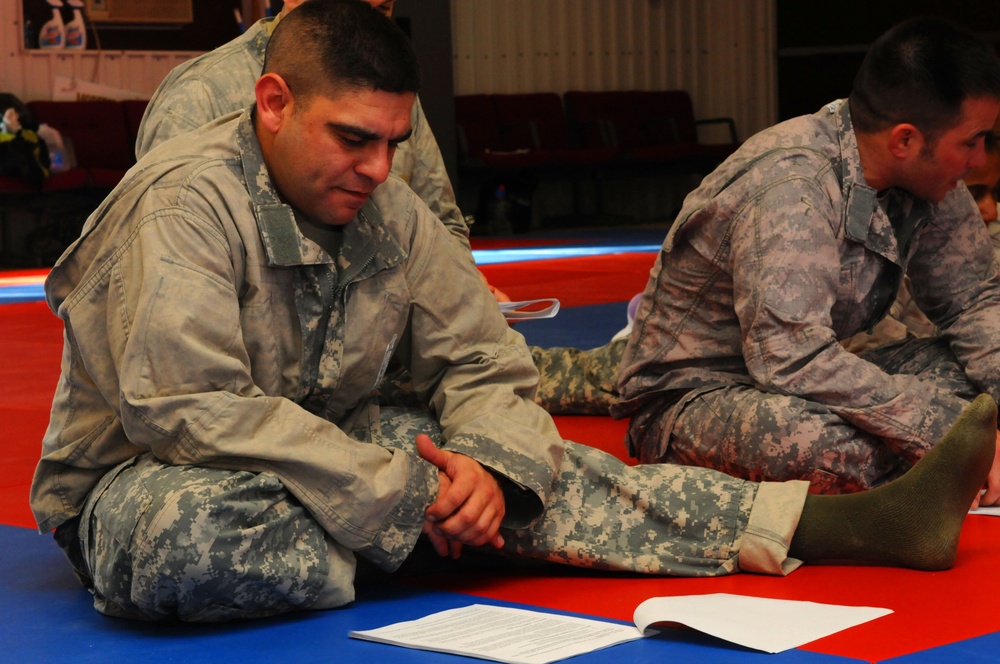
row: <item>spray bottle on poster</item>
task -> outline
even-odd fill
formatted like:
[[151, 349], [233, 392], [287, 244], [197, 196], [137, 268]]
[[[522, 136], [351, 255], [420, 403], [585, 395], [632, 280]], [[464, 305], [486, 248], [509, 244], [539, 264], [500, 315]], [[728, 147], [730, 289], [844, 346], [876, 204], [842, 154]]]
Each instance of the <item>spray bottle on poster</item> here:
[[62, 49], [65, 45], [66, 28], [62, 18], [61, 11], [63, 4], [62, 0], [46, 0], [52, 11], [52, 18], [42, 25], [39, 35], [39, 48], [46, 49]]
[[72, 8], [72, 19], [65, 27], [65, 47], [68, 49], [86, 49], [87, 37], [86, 27], [83, 15], [84, 0], [66, 0], [68, 5]]

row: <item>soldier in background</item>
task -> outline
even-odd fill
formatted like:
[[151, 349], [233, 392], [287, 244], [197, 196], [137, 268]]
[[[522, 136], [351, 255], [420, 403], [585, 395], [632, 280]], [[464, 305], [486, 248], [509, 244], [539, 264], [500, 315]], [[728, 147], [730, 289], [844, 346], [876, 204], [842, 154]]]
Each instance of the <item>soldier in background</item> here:
[[[757, 134], [691, 193], [664, 243], [641, 302], [620, 372], [621, 401], [613, 414], [632, 417], [628, 437], [631, 452], [642, 461], [699, 465], [753, 480], [807, 479], [817, 493], [855, 492], [899, 477], [936, 444], [977, 392], [1000, 396], [1000, 278], [986, 225], [961, 178], [985, 162], [984, 143], [1000, 112], [1000, 62], [993, 50], [966, 31], [944, 20], [920, 18], [901, 23], [874, 43], [859, 70], [849, 99], [829, 104], [814, 115], [793, 119]], [[877, 324], [888, 312], [906, 274], [916, 303], [940, 331], [940, 335], [875, 349], [859, 357], [838, 343]], [[1000, 503], [1000, 462], [993, 465], [983, 503]]]

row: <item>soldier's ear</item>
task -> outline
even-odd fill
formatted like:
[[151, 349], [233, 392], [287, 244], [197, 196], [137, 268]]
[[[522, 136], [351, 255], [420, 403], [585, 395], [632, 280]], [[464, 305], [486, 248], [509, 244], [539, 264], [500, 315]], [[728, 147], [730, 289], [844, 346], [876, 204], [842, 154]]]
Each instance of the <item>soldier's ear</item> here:
[[256, 83], [255, 91], [258, 121], [264, 129], [272, 133], [276, 133], [284, 122], [286, 117], [291, 114], [294, 104], [292, 92], [282, 77], [274, 73], [268, 73], [261, 76]]
[[902, 123], [890, 128], [888, 136], [888, 150], [898, 159], [905, 159], [914, 156], [919, 155], [925, 141], [924, 134], [914, 125], [907, 123]]

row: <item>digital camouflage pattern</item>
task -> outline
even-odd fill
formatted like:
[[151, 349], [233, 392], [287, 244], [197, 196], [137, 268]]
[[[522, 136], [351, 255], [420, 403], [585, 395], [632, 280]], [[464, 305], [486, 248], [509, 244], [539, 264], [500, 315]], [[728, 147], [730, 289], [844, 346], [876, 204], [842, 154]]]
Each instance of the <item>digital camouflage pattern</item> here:
[[[216, 622], [270, 616], [294, 610], [336, 607], [354, 600], [355, 555], [335, 543], [274, 475], [165, 464], [144, 453], [111, 470], [94, 489], [83, 510], [74, 545], [83, 553], [77, 572], [94, 595], [95, 608], [106, 615], [143, 620], [179, 619], [196, 622]], [[600, 450], [566, 441], [561, 464], [553, 479], [542, 519], [529, 529], [512, 530], [504, 523], [506, 554], [595, 569], [689, 576], [713, 576], [732, 573], [743, 568], [781, 574], [791, 570], [786, 550], [804, 500], [805, 484], [759, 485], [700, 468], [657, 465], [630, 467]], [[440, 445], [442, 431], [426, 411], [383, 407], [377, 427], [357, 427], [353, 432], [387, 448], [414, 453], [416, 434], [428, 434]], [[769, 489], [768, 499], [753, 503], [760, 486]], [[747, 531], [752, 518], [758, 527]]]
[[94, 596], [95, 608], [107, 615], [144, 620], [177, 619], [198, 622], [213, 622], [262, 617], [315, 606], [322, 595], [329, 602], [328, 578], [336, 592], [331, 607], [353, 601], [353, 579], [355, 558], [343, 549], [328, 548], [323, 530], [274, 475], [164, 464], [146, 453], [113, 470], [95, 490], [84, 510], [79, 534], [86, 564], [83, 574]]
[[[894, 372], [845, 350], [839, 342], [878, 323], [890, 308], [905, 272], [910, 276], [915, 303], [939, 327], [972, 384], [996, 398], [1000, 384], [1000, 282], [990, 240], [974, 202], [962, 184], [935, 206], [893, 188], [882, 196], [865, 184], [847, 103], [834, 102], [813, 115], [786, 121], [753, 137], [689, 195], [662, 248], [641, 302], [619, 375], [622, 402], [612, 409], [617, 416], [632, 416], [628, 437], [632, 453], [644, 461], [681, 460], [759, 478], [797, 477], [814, 481], [816, 490], [849, 490], [886, 480], [938, 442], [968, 403], [952, 384], [933, 379], [934, 360], [912, 372]], [[673, 435], [690, 441], [671, 453]]]
[[[263, 617], [300, 609], [333, 608], [353, 601], [356, 560], [352, 553], [329, 539], [319, 525], [274, 475], [165, 464], [146, 454], [134, 458], [111, 470], [91, 492], [75, 535], [80, 541], [67, 543], [83, 552], [83, 561], [77, 560], [77, 573], [94, 595], [95, 607], [103, 614], [142, 620], [178, 619], [196, 622], [214, 622]], [[384, 409], [385, 422], [369, 428], [366, 421], [349, 432], [357, 439], [415, 453], [414, 439], [421, 432], [440, 440], [440, 429], [428, 416], [401, 409]]]
[[612, 404], [617, 401], [617, 373], [627, 340], [619, 339], [600, 347], [586, 350], [568, 347], [555, 347], [549, 348], [531, 347], [533, 361], [540, 374], [535, 401], [551, 414], [570, 414], [607, 415]]
[[[786, 573], [797, 566], [797, 561], [788, 562], [787, 549], [804, 502], [807, 484], [800, 482], [760, 485], [701, 468], [660, 465], [630, 466], [599, 449], [563, 440], [559, 468], [554, 472], [541, 519], [534, 523], [516, 523], [504, 518], [505, 553], [586, 568], [679, 576], [713, 576], [732, 573], [740, 569], [775, 574]], [[415, 454], [415, 437], [423, 432], [442, 445], [441, 429], [426, 410], [381, 407], [377, 433], [371, 434], [374, 443]], [[504, 477], [523, 477], [532, 471], [525, 460], [499, 452], [495, 457], [483, 453], [492, 443], [482, 439], [477, 456]], [[508, 509], [531, 496], [508, 489], [504, 492]], [[765, 499], [754, 501], [763, 486]], [[751, 519], [758, 528], [748, 533]], [[443, 447], [461, 452], [448, 442]]]
[[[911, 290], [909, 277], [905, 277], [900, 289], [887, 317], [881, 321], [870, 331], [862, 331], [841, 343], [851, 352], [859, 353], [888, 344], [903, 341], [910, 337], [926, 338], [940, 333], [936, 327], [916, 305]], [[1000, 264], [1000, 221], [991, 221], [986, 224], [990, 237], [995, 256]]]
[[[277, 23], [277, 19], [265, 18], [252, 25], [244, 34], [216, 49], [182, 64], [172, 70], [155, 91], [148, 105], [138, 132], [136, 155], [139, 159], [157, 145], [169, 139], [189, 132], [211, 121], [233, 112], [242, 111], [255, 103], [254, 88], [262, 70], [267, 43]], [[457, 205], [454, 191], [446, 170], [440, 149], [417, 97], [411, 115], [412, 134], [409, 139], [399, 144], [393, 159], [392, 172], [409, 185], [428, 206], [463, 247], [470, 253], [469, 228]]]
[[586, 568], [684, 576], [713, 576], [737, 571], [737, 556], [758, 485], [699, 468], [664, 465], [629, 466], [600, 450], [568, 441], [541, 521], [529, 530], [504, 532], [505, 550], [523, 556]]
[[243, 110], [255, 102], [254, 91], [255, 83], [262, 71], [266, 46], [276, 24], [274, 19], [266, 18], [257, 22], [235, 39], [209, 52], [180, 64], [170, 71], [157, 88], [148, 103], [138, 131], [136, 143], [136, 159], [140, 159], [155, 147], [166, 140], [188, 133], [227, 114]]
[[[738, 557], [751, 513], [790, 540], [804, 497], [804, 488], [789, 486], [783, 490], [797, 502], [769, 512], [779, 500], [773, 496], [761, 506], [753, 504], [759, 485], [700, 468], [654, 465], [631, 467], [601, 450], [564, 440], [560, 464], [552, 478], [541, 519], [532, 524], [503, 522], [506, 553], [569, 565], [608, 570], [686, 576], [713, 576], [738, 571]], [[427, 411], [382, 406], [376, 433], [366, 432], [378, 444], [415, 454], [415, 437], [423, 432], [442, 446], [441, 430]], [[496, 471], [495, 462], [503, 462], [503, 477], [525, 476], [531, 469], [512, 458], [495, 457], [488, 462], [480, 449], [479, 458]], [[508, 507], [525, 497], [509, 491], [504, 492]], [[766, 564], [779, 564], [787, 553], [787, 549]], [[481, 448], [489, 450], [490, 441], [481, 441]], [[510, 467], [513, 462], [523, 465], [519, 470]], [[444, 442], [445, 449], [456, 451], [452, 445]]]

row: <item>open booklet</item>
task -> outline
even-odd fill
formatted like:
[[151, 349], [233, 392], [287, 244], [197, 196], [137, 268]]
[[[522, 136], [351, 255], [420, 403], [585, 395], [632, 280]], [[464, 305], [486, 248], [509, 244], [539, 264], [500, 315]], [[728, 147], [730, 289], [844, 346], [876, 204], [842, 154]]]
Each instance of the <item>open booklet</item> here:
[[552, 318], [558, 313], [560, 306], [559, 300], [554, 298], [544, 298], [513, 302], [500, 302], [500, 309], [507, 320], [526, 320]]
[[736, 644], [771, 653], [783, 651], [891, 613], [889, 609], [821, 604], [805, 601], [779, 600], [719, 593], [714, 594], [651, 598], [640, 604], [633, 615], [635, 626], [537, 611], [479, 604], [439, 612], [417, 620], [402, 622], [380, 628], [349, 632], [350, 637], [412, 648], [442, 652], [513, 664], [545, 664], [656, 634], [655, 625], [683, 625]]

